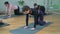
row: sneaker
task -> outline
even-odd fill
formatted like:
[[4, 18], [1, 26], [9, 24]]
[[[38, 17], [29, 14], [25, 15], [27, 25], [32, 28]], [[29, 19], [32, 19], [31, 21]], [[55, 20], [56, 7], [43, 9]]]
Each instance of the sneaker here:
[[29, 26], [25, 26], [24, 29], [27, 29], [28, 27]]
[[32, 31], [36, 30], [34, 29], [36, 28], [31, 28]]

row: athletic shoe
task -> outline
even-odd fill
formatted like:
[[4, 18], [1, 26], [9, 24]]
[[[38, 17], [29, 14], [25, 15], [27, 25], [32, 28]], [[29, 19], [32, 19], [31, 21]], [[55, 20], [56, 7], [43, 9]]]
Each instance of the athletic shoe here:
[[27, 29], [28, 27], [29, 26], [25, 26], [24, 29]]
[[34, 29], [36, 28], [31, 28], [32, 31], [36, 30]]

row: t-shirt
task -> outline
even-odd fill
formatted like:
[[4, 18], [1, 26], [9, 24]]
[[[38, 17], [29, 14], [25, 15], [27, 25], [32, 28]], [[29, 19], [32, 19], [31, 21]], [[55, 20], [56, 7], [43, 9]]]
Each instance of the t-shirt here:
[[18, 9], [18, 6], [10, 4], [9, 7], [6, 7], [6, 11], [10, 12], [12, 10]]

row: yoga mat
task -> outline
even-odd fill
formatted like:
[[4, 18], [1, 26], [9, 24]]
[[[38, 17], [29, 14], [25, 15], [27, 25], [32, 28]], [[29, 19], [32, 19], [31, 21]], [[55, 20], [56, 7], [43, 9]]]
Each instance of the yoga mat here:
[[[1, 19], [7, 19], [7, 17], [5, 16], [0, 16]], [[21, 16], [19, 15], [11, 15], [11, 17], [10, 18], [18, 16]]]
[[9, 31], [13, 34], [34, 34], [39, 31], [48, 26], [52, 23], [50, 22], [49, 22], [43, 26], [37, 25], [36, 30], [33, 31], [29, 30], [33, 27], [33, 23], [31, 24], [29, 24], [29, 28], [28, 29], [24, 29], [24, 25], [23, 27], [20, 27], [17, 29]]

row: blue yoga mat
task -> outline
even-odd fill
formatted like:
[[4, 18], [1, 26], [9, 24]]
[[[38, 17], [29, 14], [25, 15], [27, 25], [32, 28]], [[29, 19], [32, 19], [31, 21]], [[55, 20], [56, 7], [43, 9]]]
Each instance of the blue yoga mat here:
[[13, 34], [34, 34], [39, 31], [48, 26], [52, 23], [50, 22], [48, 23], [47, 24], [43, 26], [37, 25], [36, 30], [33, 31], [29, 30], [33, 27], [33, 24], [30, 24], [29, 27], [31, 28], [25, 29], [23, 28], [25, 27], [20, 27], [17, 29], [9, 31]]
[[[7, 17], [5, 16], [0, 16], [1, 19], [7, 19]], [[12, 15], [11, 18], [14, 17], [15, 17], [20, 15]]]

